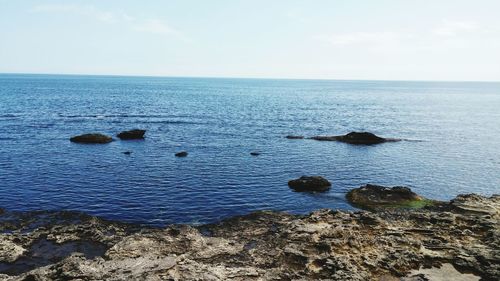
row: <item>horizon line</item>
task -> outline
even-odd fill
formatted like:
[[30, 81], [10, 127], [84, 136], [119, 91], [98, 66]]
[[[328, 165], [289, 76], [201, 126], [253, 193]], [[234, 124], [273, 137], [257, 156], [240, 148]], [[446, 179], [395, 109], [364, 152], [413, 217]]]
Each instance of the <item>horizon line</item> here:
[[322, 81], [362, 81], [385, 82], [444, 82], [467, 83], [500, 83], [500, 80], [443, 80], [403, 79], [396, 79], [392, 80], [388, 79], [355, 79], [357, 78], [349, 79], [327, 78], [304, 78], [282, 77], [261, 77], [227, 76], [203, 76], [189, 75], [185, 76], [169, 75], [121, 74], [100, 74], [78, 73], [62, 73], [32, 72], [0, 72], [0, 75], [32, 75], [63, 76], [83, 76], [106, 77], [120, 77], [153, 78], [187, 78], [210, 79], [237, 79], [260, 80], [299, 80]]

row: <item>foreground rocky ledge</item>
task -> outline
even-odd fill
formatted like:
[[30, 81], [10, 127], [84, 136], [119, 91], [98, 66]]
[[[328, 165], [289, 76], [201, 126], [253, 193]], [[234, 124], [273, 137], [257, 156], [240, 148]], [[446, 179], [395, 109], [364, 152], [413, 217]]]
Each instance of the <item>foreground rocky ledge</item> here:
[[200, 226], [173, 225], [162, 229], [142, 227], [106, 221], [98, 218], [71, 212], [36, 212], [24, 213], [0, 212], [0, 273], [0, 280], [319, 280], [427, 280], [415, 270], [424, 267], [446, 268], [476, 275], [486, 280], [500, 280], [500, 195], [487, 198], [476, 195], [462, 195], [447, 203], [416, 210], [393, 210], [381, 212], [351, 212], [322, 210], [303, 216], [272, 212], [259, 212], [226, 220], [216, 224]]

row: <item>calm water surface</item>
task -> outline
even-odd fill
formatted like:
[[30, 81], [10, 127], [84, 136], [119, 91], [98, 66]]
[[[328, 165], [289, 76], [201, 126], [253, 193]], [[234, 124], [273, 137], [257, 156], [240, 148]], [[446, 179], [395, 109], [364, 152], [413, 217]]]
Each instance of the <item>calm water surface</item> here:
[[[0, 207], [12, 210], [78, 210], [112, 219], [158, 225], [169, 223], [205, 223], [256, 210], [267, 209], [303, 213], [320, 208], [352, 209], [343, 197], [348, 190], [369, 183], [388, 185], [405, 185], [425, 196], [438, 199], [450, 199], [458, 194], [473, 192], [488, 195], [500, 192], [500, 83], [325, 81], [176, 78], [65, 76], [31, 75], [0, 75]], [[343, 134], [355, 130], [367, 130], [386, 137], [404, 138], [408, 141], [363, 147], [340, 143], [284, 139], [287, 134], [311, 136]], [[148, 129], [145, 141], [117, 141], [104, 145], [82, 145], [69, 142], [70, 136], [90, 132], [99, 132], [114, 135], [120, 131], [135, 128]], [[287, 186], [287, 181], [305, 174], [324, 176], [333, 182], [332, 190], [322, 194], [294, 193]], [[175, 158], [173, 153], [186, 149], [190, 155], [185, 158]], [[262, 155], [256, 157], [249, 155], [253, 151], [260, 151]], [[132, 151], [132, 155], [124, 155], [123, 151]]]

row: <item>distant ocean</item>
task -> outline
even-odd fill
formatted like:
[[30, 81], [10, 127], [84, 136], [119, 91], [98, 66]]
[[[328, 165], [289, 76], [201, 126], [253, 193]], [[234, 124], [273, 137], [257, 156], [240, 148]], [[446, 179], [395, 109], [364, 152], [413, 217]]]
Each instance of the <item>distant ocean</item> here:
[[[448, 200], [461, 193], [476, 193], [487, 195], [500, 192], [500, 83], [289, 80], [127, 77], [95, 76], [19, 75], [2, 74], [0, 81], [0, 207], [10, 210], [76, 210], [110, 219], [156, 225], [171, 223], [204, 223], [263, 209], [304, 213], [321, 208], [354, 209], [345, 200], [346, 191], [368, 183], [391, 186], [404, 185], [429, 198]], [[407, 141], [369, 146], [354, 146], [344, 143], [286, 139], [285, 135], [340, 135], [352, 131], [369, 131], [384, 137], [402, 138]], [[117, 141], [103, 145], [82, 145], [69, 142], [71, 136], [91, 132], [99, 132], [111, 135], [132, 128], [147, 129], [145, 141]], [[302, 175], [322, 175], [332, 182], [332, 189], [324, 194], [296, 193], [288, 188], [287, 181]], [[183, 150], [190, 152], [187, 158], [175, 158], [174, 153]], [[251, 151], [261, 152], [260, 156], [250, 156]]]

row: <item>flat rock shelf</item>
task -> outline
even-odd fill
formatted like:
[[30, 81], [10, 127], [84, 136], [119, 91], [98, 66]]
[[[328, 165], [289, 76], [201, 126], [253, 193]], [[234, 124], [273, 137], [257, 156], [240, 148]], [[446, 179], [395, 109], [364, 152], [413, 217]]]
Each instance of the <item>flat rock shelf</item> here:
[[198, 226], [182, 225], [171, 225], [165, 228], [154, 228], [109, 221], [79, 213], [69, 212], [39, 212], [17, 213], [6, 211], [0, 212], [0, 280], [181, 280], [399, 280], [427, 280], [418, 278], [451, 272], [457, 278], [461, 276], [474, 280], [500, 280], [500, 232], [499, 228], [500, 210], [500, 196], [484, 197], [477, 195], [461, 195], [450, 201], [436, 206], [405, 210], [389, 209], [382, 212], [349, 212], [324, 209], [302, 216], [278, 212], [262, 211], [224, 220], [218, 223]]

